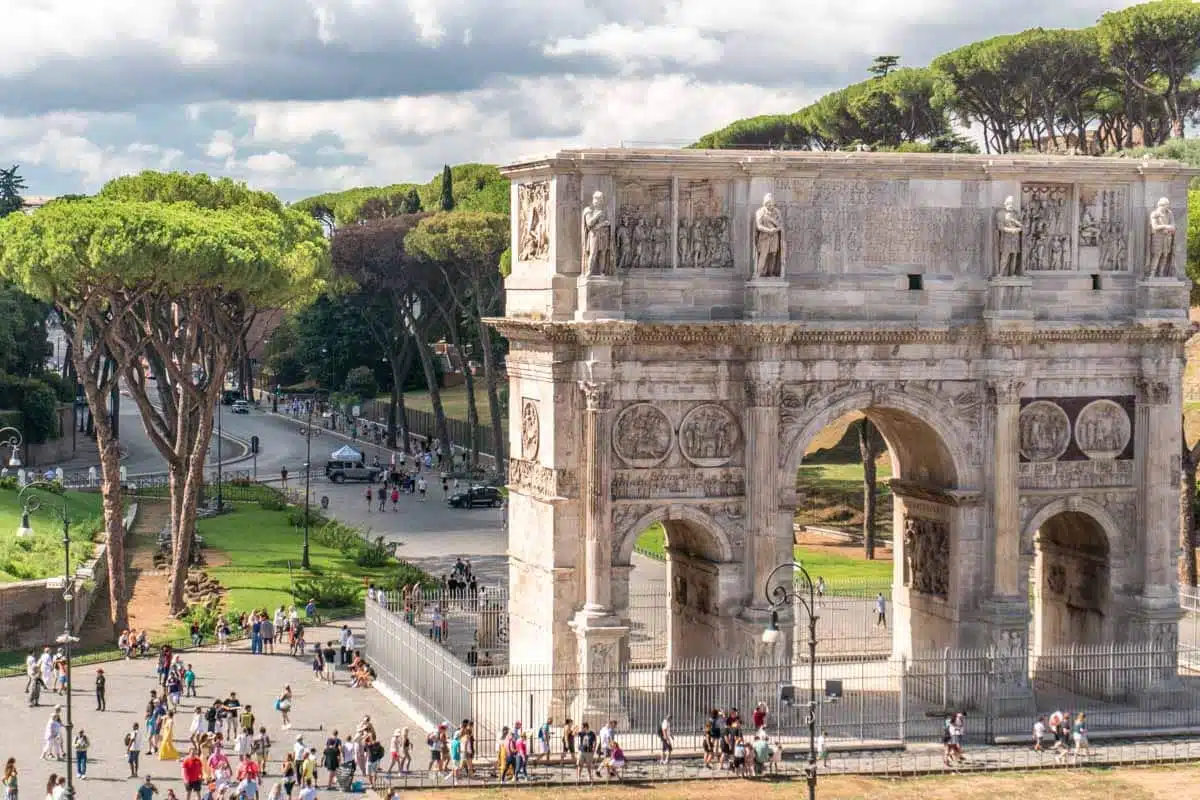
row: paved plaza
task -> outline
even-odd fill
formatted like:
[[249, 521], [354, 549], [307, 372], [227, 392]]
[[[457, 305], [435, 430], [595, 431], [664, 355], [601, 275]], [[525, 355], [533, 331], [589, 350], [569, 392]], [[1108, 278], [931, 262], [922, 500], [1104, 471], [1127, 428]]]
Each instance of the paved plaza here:
[[[185, 701], [175, 723], [176, 747], [185, 754], [187, 734], [195, 705], [206, 705], [235, 691], [242, 702], [253, 706], [257, 724], [265, 724], [273, 743], [265, 789], [279, 777], [279, 765], [298, 735], [319, 751], [332, 728], [351, 733], [365, 714], [369, 714], [385, 743], [396, 728], [410, 727], [414, 740], [423, 743], [424, 733], [373, 689], [349, 689], [347, 674], [338, 673], [339, 685], [314, 682], [309, 661], [282, 655], [252, 656], [243, 641], [226, 653], [207, 648], [182, 654], [197, 672], [198, 699]], [[92, 688], [97, 666], [78, 668], [73, 675], [76, 688], [72, 696], [75, 730], [84, 729], [91, 740], [87, 779], [77, 783], [77, 797], [87, 800], [130, 800], [137, 784], [129, 778], [122, 737], [135, 721], [142, 725], [144, 708], [150, 691], [158, 688], [154, 658], [100, 664], [107, 676], [107, 712], [97, 712]], [[49, 773], [64, 774], [64, 763], [39, 760], [44, 727], [55, 704], [64, 698], [43, 691], [39, 708], [29, 708], [23, 690], [25, 681], [22, 677], [0, 680], [0, 711], [4, 717], [1, 757], [17, 757], [23, 796], [39, 796]], [[142, 753], [141, 774], [153, 776], [163, 798], [170, 787], [183, 798], [179, 762], [166, 762]], [[283, 732], [272, 704], [285, 684], [290, 684], [294, 693], [293, 728]], [[336, 639], [337, 628], [322, 627], [310, 630], [310, 641]], [[363, 639], [363, 620], [350, 621], [360, 643]], [[322, 796], [341, 797], [340, 792], [321, 792]]]

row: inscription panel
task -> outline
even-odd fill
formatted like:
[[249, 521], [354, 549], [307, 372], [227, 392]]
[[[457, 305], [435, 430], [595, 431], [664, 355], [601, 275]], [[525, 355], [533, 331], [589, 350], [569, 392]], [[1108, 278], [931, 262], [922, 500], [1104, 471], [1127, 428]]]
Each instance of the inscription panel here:
[[801, 272], [844, 273], [891, 266], [910, 266], [925, 271], [972, 273], [982, 269], [985, 212], [977, 208], [923, 206], [914, 204], [906, 181], [831, 180], [813, 182], [810, 190], [801, 180], [789, 180], [778, 202], [784, 207], [785, 237], [788, 244], [788, 268]]

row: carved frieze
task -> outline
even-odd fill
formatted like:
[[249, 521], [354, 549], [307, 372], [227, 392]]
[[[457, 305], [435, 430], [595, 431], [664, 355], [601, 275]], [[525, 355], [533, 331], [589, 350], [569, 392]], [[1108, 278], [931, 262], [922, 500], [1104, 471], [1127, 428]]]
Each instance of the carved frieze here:
[[518, 185], [518, 223], [519, 227], [518, 248], [518, 260], [525, 262], [544, 261], [549, 255], [549, 197], [550, 185], [547, 180]]
[[679, 221], [676, 244], [679, 268], [733, 268], [732, 229], [730, 218], [725, 212], [725, 205], [716, 185], [711, 181], [681, 181], [679, 188]]
[[576, 495], [576, 486], [573, 474], [564, 469], [551, 468], [531, 460], [511, 458], [508, 465], [508, 485], [519, 492], [542, 499], [552, 499], [562, 497], [572, 497]]
[[745, 494], [745, 478], [743, 469], [728, 468], [724, 469], [659, 469], [615, 470], [611, 484], [612, 499], [728, 498], [739, 497]]
[[540, 422], [537, 401], [526, 397], [522, 400], [521, 419], [521, 454], [523, 459], [530, 461], [536, 461], [540, 447]]
[[1124, 188], [1108, 188], [1082, 187], [1079, 194], [1078, 242], [1079, 246], [1079, 268], [1086, 271], [1122, 271], [1128, 268], [1128, 206], [1127, 193]]
[[1110, 460], [1116, 458], [1125, 451], [1132, 434], [1132, 425], [1129, 415], [1121, 405], [1106, 399], [1099, 399], [1091, 402], [1080, 411], [1075, 423], [1075, 435], [1078, 448], [1092, 460]]
[[1071, 439], [1071, 428], [1070, 421], [1065, 411], [1056, 403], [1046, 400], [1038, 400], [1028, 404], [1021, 410], [1019, 420], [1019, 445], [1021, 455], [1030, 461], [1037, 462], [1052, 461], [1058, 458], [1066, 451]]
[[1066, 184], [1022, 184], [1021, 214], [1024, 231], [1022, 238], [1022, 265], [1024, 271], [1053, 270], [1061, 271], [1073, 269], [1071, 229], [1073, 220], [1071, 200], [1073, 192], [1071, 186]]
[[740, 426], [737, 419], [728, 409], [716, 404], [703, 404], [694, 408], [685, 415], [679, 430], [680, 448], [685, 458], [698, 467], [718, 467], [727, 464], [741, 447], [742, 441]]
[[1139, 401], [1151, 405], [1162, 405], [1170, 402], [1171, 387], [1167, 382], [1146, 378], [1142, 378], [1137, 381], [1139, 393]]
[[950, 559], [949, 527], [945, 522], [920, 518], [906, 517], [904, 524], [904, 584], [914, 591], [931, 596], [947, 598], [949, 589]]
[[1109, 460], [1021, 462], [1018, 466], [1018, 481], [1021, 489], [1093, 488], [1129, 486], [1133, 484], [1133, 459]]
[[666, 269], [672, 267], [670, 226], [671, 218], [671, 183], [663, 181], [623, 183], [618, 190], [618, 205], [616, 235], [616, 262], [619, 270], [640, 269]]
[[630, 466], [643, 468], [655, 466], [666, 458], [670, 451], [674, 438], [673, 426], [667, 416], [653, 404], [644, 402], [630, 405], [620, 413], [614, 425], [613, 444], [615, 452]]

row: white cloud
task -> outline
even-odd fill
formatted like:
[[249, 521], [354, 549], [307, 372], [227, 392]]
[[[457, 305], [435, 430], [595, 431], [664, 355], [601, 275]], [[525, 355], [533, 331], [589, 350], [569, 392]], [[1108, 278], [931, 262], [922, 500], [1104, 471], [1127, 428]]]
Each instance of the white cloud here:
[[230, 131], [224, 130], [219, 130], [214, 132], [212, 137], [205, 150], [205, 154], [210, 158], [219, 160], [227, 158], [233, 155], [236, 150], [234, 143], [234, 136]]
[[719, 62], [723, 53], [723, 45], [714, 38], [710, 38], [697, 29], [659, 25], [643, 27], [631, 27], [619, 24], [610, 24], [603, 26], [583, 37], [571, 37], [560, 39], [547, 45], [545, 51], [547, 55], [556, 56], [590, 55], [603, 57], [627, 69], [644, 68], [671, 62], [691, 66], [709, 65]]
[[251, 173], [266, 173], [270, 174], [281, 173], [294, 169], [296, 163], [291, 156], [277, 151], [271, 151], [267, 153], [252, 155], [245, 160], [245, 166]]

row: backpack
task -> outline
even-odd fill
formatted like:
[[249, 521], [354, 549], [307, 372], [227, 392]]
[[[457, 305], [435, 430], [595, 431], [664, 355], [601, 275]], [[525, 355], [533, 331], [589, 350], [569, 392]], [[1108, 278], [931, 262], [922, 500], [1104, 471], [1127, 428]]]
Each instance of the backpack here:
[[124, 739], [124, 746], [128, 749], [131, 745], [133, 741], [133, 737], [131, 733], [126, 733]]

